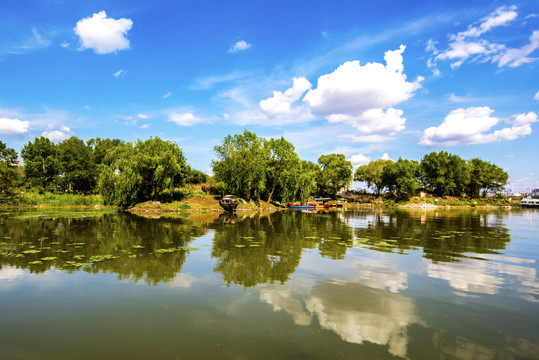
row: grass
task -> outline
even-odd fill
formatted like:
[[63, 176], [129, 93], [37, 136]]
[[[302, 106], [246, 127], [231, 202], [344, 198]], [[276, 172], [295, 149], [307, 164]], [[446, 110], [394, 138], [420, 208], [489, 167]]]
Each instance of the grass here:
[[9, 198], [0, 198], [0, 205], [23, 206], [39, 206], [62, 207], [89, 206], [97, 206], [95, 205], [103, 206], [104, 202], [101, 195], [92, 195], [63, 193], [51, 193], [47, 192], [43, 193], [31, 192], [21, 192]]

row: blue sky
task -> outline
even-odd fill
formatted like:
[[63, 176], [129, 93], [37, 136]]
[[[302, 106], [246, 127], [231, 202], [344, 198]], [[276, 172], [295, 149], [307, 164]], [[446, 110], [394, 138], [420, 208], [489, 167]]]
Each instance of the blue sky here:
[[507, 169], [512, 190], [539, 187], [538, 135], [539, 127], [539, 4], [535, 1], [416, 1], [412, 2], [392, 1], [365, 2], [357, 1], [113, 1], [3, 0], [0, 4], [0, 139], [18, 151], [36, 136], [46, 136], [57, 142], [74, 135], [85, 140], [96, 137], [133, 141], [156, 136], [179, 143], [192, 167], [207, 171], [214, 156], [213, 147], [221, 143], [226, 135], [241, 133], [245, 128], [263, 137], [283, 137], [292, 142], [301, 158], [316, 161], [321, 154], [342, 153], [357, 166], [382, 157], [420, 160], [428, 152], [445, 150], [467, 159], [478, 157]]

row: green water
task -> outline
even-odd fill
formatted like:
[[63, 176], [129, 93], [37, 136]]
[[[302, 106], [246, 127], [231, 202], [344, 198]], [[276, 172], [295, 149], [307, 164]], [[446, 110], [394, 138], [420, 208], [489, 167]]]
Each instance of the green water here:
[[83, 211], [75, 212], [12, 211], [0, 210], [0, 359], [455, 359], [539, 359], [539, 282], [537, 276], [539, 256], [539, 211], [435, 211], [357, 210], [312, 213], [290, 212], [244, 215], [198, 214], [194, 216], [139, 216], [114, 212]]

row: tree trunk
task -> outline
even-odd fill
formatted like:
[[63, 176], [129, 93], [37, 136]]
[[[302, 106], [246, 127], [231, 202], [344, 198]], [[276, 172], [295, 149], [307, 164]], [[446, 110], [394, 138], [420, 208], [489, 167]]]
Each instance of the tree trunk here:
[[276, 187], [275, 185], [274, 185], [270, 193], [267, 201], [269, 205], [271, 203], [271, 199], [273, 194]]

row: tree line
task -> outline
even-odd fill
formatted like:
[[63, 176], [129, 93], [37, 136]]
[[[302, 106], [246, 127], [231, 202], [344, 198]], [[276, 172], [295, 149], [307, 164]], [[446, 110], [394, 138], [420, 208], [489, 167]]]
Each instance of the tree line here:
[[212, 163], [213, 177], [189, 166], [181, 148], [171, 141], [164, 141], [157, 137], [131, 142], [114, 139], [93, 138], [85, 142], [75, 136], [56, 144], [44, 137], [38, 137], [24, 145], [21, 151], [22, 165], [18, 160], [18, 154], [0, 141], [0, 197], [14, 195], [20, 188], [40, 192], [102, 194], [105, 204], [125, 207], [149, 200], [172, 200], [179, 188], [186, 184], [204, 184], [206, 190], [222, 195], [232, 194], [246, 199], [285, 202], [299, 201], [305, 203], [310, 196], [325, 197], [335, 197], [340, 190], [349, 186], [353, 180], [366, 182], [378, 195], [384, 188], [399, 197], [410, 198], [421, 188], [438, 196], [444, 195], [479, 197], [481, 191], [501, 189], [507, 182], [508, 174], [497, 166], [479, 159], [464, 160], [457, 156], [443, 152], [427, 154], [421, 162], [401, 159], [395, 162], [388, 160], [378, 160], [359, 167], [354, 174], [352, 165], [343, 154], [326, 154], [319, 157], [317, 163], [300, 159], [293, 145], [282, 137], [267, 139], [247, 130], [240, 134], [228, 135], [221, 144], [214, 147], [215, 159]]
[[145, 141], [139, 140], [133, 143], [120, 140], [95, 138], [86, 142], [74, 136], [57, 144], [44, 137], [37, 137], [23, 146], [20, 154], [24, 164], [19, 164], [15, 150], [6, 147], [4, 143], [0, 142], [0, 195], [11, 196], [20, 188], [40, 192], [67, 192], [88, 194], [99, 193], [103, 196], [105, 204], [124, 207], [148, 200], [161, 199], [165, 193], [188, 182], [194, 184], [208, 181], [208, 176], [200, 171], [193, 169], [188, 165], [181, 149], [177, 144], [157, 138], [151, 138]]
[[421, 161], [408, 160], [400, 158], [396, 161], [380, 159], [359, 167], [354, 174], [354, 180], [366, 182], [368, 187], [373, 188], [378, 195], [385, 189], [400, 198], [407, 199], [416, 194], [417, 191], [422, 190], [437, 196], [452, 196], [478, 198], [485, 195], [489, 191], [497, 192], [503, 189], [508, 182], [508, 174], [501, 168], [491, 163], [476, 158], [465, 160], [456, 155], [442, 151], [426, 154]]

